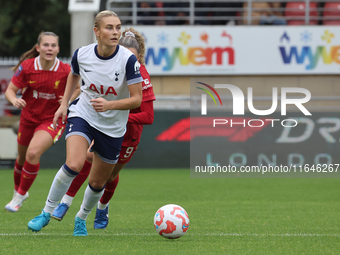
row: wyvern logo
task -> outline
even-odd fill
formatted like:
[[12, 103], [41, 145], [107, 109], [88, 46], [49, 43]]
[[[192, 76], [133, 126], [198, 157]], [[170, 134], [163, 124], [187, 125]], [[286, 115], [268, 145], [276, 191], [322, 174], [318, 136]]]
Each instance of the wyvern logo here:
[[[311, 98], [311, 94], [309, 90], [303, 88], [291, 87], [281, 87], [281, 115], [286, 115], [287, 110], [287, 105], [290, 104], [294, 105], [305, 115], [313, 115], [301, 104], [308, 102]], [[227, 89], [231, 92], [233, 100], [233, 115], [244, 115], [244, 102], [245, 98], [243, 93], [241, 89], [234, 85], [226, 84], [215, 84], [214, 88]], [[275, 87], [273, 87], [272, 92], [272, 105], [270, 109], [265, 110], [261, 110], [255, 109], [253, 102], [253, 91], [251, 87], [247, 87], [247, 96], [248, 108], [251, 113], [261, 116], [273, 114], [276, 109], [278, 104], [278, 89]], [[201, 115], [207, 115], [207, 100], [206, 95], [201, 95]], [[306, 96], [302, 98], [287, 98], [288, 93], [300, 93]]]
[[[339, 55], [340, 45], [314, 45], [306, 46], [292, 45], [280, 46], [279, 49], [283, 63], [287, 65], [297, 64], [298, 65], [306, 65], [305, 68], [307, 70], [313, 70], [321, 61], [325, 65], [336, 64], [340, 63], [339, 59]], [[335, 34], [327, 30], [326, 29], [320, 39], [324, 40], [328, 44], [330, 44]], [[306, 31], [300, 35], [305, 41], [305, 43], [312, 40], [312, 35]], [[285, 38], [287, 43], [290, 43], [290, 39], [289, 35], [285, 32], [281, 39], [281, 43]]]
[[205, 48], [201, 47], [190, 47], [186, 50], [178, 47], [172, 49], [172, 53], [170, 48], [166, 48], [162, 47], [158, 49], [152, 47], [148, 49], [146, 53], [145, 60], [147, 65], [151, 65], [160, 66], [164, 63], [166, 64], [162, 68], [163, 71], [168, 71], [172, 70], [176, 63], [182, 67], [190, 65], [198, 66], [205, 65], [210, 66], [214, 65], [223, 66], [235, 66], [235, 53], [234, 48], [227, 46], [229, 47], [209, 47]]

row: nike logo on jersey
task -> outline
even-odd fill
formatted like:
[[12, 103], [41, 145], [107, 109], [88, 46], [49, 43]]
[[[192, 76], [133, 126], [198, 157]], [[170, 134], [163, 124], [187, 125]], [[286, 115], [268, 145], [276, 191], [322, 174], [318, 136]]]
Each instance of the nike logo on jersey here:
[[84, 72], [92, 72], [92, 70], [90, 70], [84, 69]]
[[132, 139], [131, 142], [134, 142], [138, 139]]
[[35, 81], [29, 81], [30, 84], [37, 82]]

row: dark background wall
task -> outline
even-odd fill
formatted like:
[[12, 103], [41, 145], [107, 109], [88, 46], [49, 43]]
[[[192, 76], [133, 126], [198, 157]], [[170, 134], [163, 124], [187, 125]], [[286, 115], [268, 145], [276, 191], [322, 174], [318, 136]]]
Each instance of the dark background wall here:
[[[175, 140], [170, 134], [169, 141], [160, 141], [155, 139], [162, 133], [163, 140], [169, 132], [163, 133], [170, 128], [171, 133], [180, 128], [180, 124], [172, 128], [171, 127], [181, 120], [189, 118], [189, 111], [155, 111], [155, 112], [154, 124], [148, 126], [144, 126], [144, 128], [140, 144], [131, 161], [125, 166], [131, 168], [189, 168], [190, 164], [189, 159], [190, 159], [189, 150], [189, 141], [179, 141]], [[65, 144], [64, 136], [41, 157], [41, 168], [59, 168], [65, 161], [66, 157]]]

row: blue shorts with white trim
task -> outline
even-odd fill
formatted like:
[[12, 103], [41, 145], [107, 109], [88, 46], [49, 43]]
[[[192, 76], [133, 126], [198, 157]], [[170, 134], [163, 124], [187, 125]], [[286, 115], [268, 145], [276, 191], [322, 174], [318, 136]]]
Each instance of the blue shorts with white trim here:
[[66, 134], [65, 139], [73, 135], [78, 135], [83, 137], [89, 142], [89, 146], [93, 140], [95, 142], [90, 149], [91, 152], [96, 152], [102, 161], [111, 164], [116, 164], [119, 158], [120, 151], [124, 136], [119, 138], [114, 138], [107, 135], [103, 133], [89, 125], [87, 121], [79, 117], [73, 117], [67, 119], [67, 124], [65, 134]]

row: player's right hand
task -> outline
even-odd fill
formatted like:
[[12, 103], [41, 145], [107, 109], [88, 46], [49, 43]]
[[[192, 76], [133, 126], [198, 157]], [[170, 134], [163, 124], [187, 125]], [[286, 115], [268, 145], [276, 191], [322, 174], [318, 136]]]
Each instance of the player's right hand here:
[[17, 107], [15, 108], [21, 109], [25, 107], [26, 105], [26, 101], [21, 98], [19, 98], [14, 101], [13, 106]]
[[56, 129], [57, 127], [59, 118], [62, 117], [62, 123], [64, 124], [66, 119], [67, 111], [67, 106], [61, 105], [56, 112], [54, 116], [53, 123], [53, 128]]

